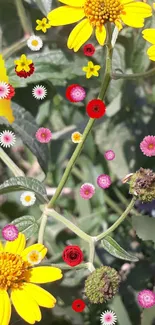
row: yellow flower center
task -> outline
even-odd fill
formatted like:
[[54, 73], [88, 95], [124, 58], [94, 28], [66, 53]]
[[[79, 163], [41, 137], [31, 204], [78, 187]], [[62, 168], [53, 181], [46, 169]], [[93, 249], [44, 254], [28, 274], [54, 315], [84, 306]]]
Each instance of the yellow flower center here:
[[98, 26], [100, 27], [108, 21], [111, 22], [115, 22], [115, 20], [119, 19], [120, 13], [122, 13], [123, 7], [123, 6], [120, 2], [120, 0], [86, 0], [84, 6], [84, 11], [86, 16], [89, 20], [92, 26]]
[[21, 256], [7, 252], [4, 252], [0, 253], [0, 289], [7, 290], [11, 288], [21, 288], [22, 284], [29, 279], [31, 270], [30, 269], [28, 270], [31, 264], [26, 261], [23, 260]]
[[155, 146], [153, 144], [149, 144], [148, 148], [149, 146], [149, 149], [151, 149]]
[[31, 196], [27, 195], [25, 198], [25, 200], [26, 202], [30, 202], [31, 198]]
[[38, 45], [38, 41], [36, 40], [32, 40], [32, 43], [30, 43], [34, 46], [37, 46]]

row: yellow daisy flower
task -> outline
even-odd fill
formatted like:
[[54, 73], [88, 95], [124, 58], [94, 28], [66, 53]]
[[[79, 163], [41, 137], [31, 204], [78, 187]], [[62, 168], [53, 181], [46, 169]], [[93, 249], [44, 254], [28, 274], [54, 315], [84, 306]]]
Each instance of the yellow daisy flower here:
[[36, 30], [39, 30], [37, 31], [42, 30], [45, 34], [47, 30], [47, 29], [51, 27], [52, 26], [48, 23], [47, 22], [47, 18], [43, 18], [42, 20], [36, 20], [36, 22], [38, 25], [36, 28]]
[[[51, 26], [57, 26], [71, 24], [80, 21], [76, 27], [72, 31], [69, 36], [67, 45], [69, 49], [73, 49], [76, 53], [82, 45], [89, 39], [93, 32], [93, 28], [95, 31], [96, 37], [100, 45], [104, 45], [106, 37], [106, 32], [105, 23], [109, 21], [113, 23], [117, 26], [119, 30], [122, 28], [122, 23], [135, 28], [143, 27], [144, 23], [144, 18], [152, 16], [152, 10], [150, 5], [134, 0], [58, 0], [66, 5], [55, 9], [47, 15]], [[84, 19], [81, 21], [79, 20]]]
[[99, 75], [98, 70], [102, 67], [99, 65], [94, 65], [92, 61], [89, 61], [88, 64], [89, 65], [82, 68], [82, 69], [85, 73], [86, 71], [86, 78], [88, 79], [92, 77], [93, 76], [94, 76], [98, 77]]
[[142, 31], [143, 37], [144, 39], [153, 44], [147, 51], [148, 57], [149, 55], [150, 60], [155, 61], [155, 29], [146, 29]]
[[[11, 101], [7, 99], [0, 99], [0, 117], [3, 117], [7, 119], [10, 124], [14, 122], [14, 118], [11, 106]], [[0, 53], [0, 81], [2, 81], [8, 83], [9, 83], [9, 78], [8, 78], [6, 70], [4, 61], [2, 56]]]
[[71, 136], [72, 142], [76, 143], [80, 143], [82, 140], [82, 134], [78, 132], [74, 132], [74, 134], [73, 132]]
[[22, 54], [20, 58], [20, 59], [14, 61], [15, 65], [17, 65], [16, 70], [18, 72], [22, 71], [23, 69], [25, 72], [29, 72], [30, 70], [30, 69], [29, 65], [32, 64], [32, 60], [27, 59], [26, 55], [24, 54]]
[[26, 242], [25, 235], [19, 232], [18, 238], [13, 241], [6, 242], [5, 247], [0, 241], [0, 325], [9, 325], [11, 314], [11, 305], [12, 303], [16, 311], [24, 320], [30, 324], [33, 324], [37, 321], [41, 321], [41, 312], [39, 306], [48, 308], [52, 308], [55, 306], [56, 300], [52, 295], [45, 290], [33, 283], [41, 284], [62, 279], [62, 274], [59, 268], [48, 266], [43, 266], [33, 267], [34, 262], [37, 258], [32, 257], [32, 252], [37, 251], [39, 254], [39, 258], [42, 259], [45, 257], [47, 250], [42, 244], [35, 244], [26, 248], [25, 247]]

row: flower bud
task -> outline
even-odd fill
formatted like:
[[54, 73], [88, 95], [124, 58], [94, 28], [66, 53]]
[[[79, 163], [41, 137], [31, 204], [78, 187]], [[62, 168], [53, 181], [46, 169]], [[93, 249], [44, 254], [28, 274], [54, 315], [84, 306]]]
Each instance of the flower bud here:
[[155, 199], [155, 173], [152, 171], [153, 170], [140, 168], [137, 172], [132, 175], [129, 182], [130, 186], [129, 190], [130, 194], [138, 196], [137, 197], [137, 198], [144, 202], [150, 202]]
[[94, 271], [90, 274], [85, 282], [85, 294], [90, 301], [92, 303], [97, 304], [102, 303], [108, 300], [109, 300], [117, 293], [120, 281], [120, 277], [116, 270], [110, 267], [106, 266], [102, 266]]

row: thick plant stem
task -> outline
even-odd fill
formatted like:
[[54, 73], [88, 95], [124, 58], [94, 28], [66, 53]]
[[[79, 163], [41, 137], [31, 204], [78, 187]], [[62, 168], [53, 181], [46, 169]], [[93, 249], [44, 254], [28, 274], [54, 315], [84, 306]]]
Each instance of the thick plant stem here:
[[14, 175], [15, 176], [17, 177], [21, 176], [25, 176], [23, 171], [19, 168], [18, 167], [12, 160], [5, 152], [1, 147], [0, 149], [0, 157], [2, 160], [6, 165], [12, 172]]
[[97, 236], [96, 237], [96, 241], [99, 241], [108, 235], [116, 229], [125, 219], [131, 210], [133, 209], [136, 199], [134, 196], [130, 203], [126, 209], [114, 224], [108, 229], [104, 232]]
[[126, 79], [130, 80], [139, 78], [147, 78], [151, 76], [155, 75], [155, 67], [145, 72], [140, 73], [130, 74], [118, 73], [112, 72], [111, 78], [115, 80], [122, 79]]
[[15, 4], [17, 9], [18, 15], [20, 19], [21, 24], [23, 28], [24, 33], [27, 34], [31, 35], [33, 32], [32, 27], [30, 22], [27, 18], [27, 15], [24, 7], [23, 2], [22, 0], [15, 0]]
[[[82, 136], [82, 142], [78, 144], [73, 154], [68, 163], [65, 171], [60, 182], [56, 191], [54, 195], [50, 201], [48, 205], [48, 208], [52, 208], [53, 207], [63, 188], [66, 182], [75, 163], [81, 151], [88, 136], [88, 135], [92, 128], [95, 121], [95, 119], [90, 118]], [[106, 63], [105, 73], [98, 98], [102, 100], [104, 99], [106, 93], [111, 77], [111, 69], [112, 53], [112, 49], [110, 41], [107, 46]]]

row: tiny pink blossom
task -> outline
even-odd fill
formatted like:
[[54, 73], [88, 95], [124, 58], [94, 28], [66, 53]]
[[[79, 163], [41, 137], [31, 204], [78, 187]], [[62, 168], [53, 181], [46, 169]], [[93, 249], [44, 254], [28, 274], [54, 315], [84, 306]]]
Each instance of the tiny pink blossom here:
[[113, 160], [115, 158], [115, 154], [113, 150], [109, 150], [105, 152], [104, 155], [105, 159], [109, 160]]
[[14, 225], [9, 224], [7, 225], [4, 227], [3, 227], [2, 231], [2, 235], [4, 239], [10, 241], [14, 241], [18, 236], [18, 230], [16, 226]]
[[16, 140], [15, 134], [11, 131], [6, 130], [0, 133], [0, 145], [4, 147], [9, 147], [14, 145]]
[[89, 199], [94, 195], [95, 191], [95, 187], [90, 183], [85, 183], [81, 186], [80, 191], [80, 196], [84, 199], [88, 200]]
[[51, 131], [47, 128], [39, 128], [36, 133], [35, 136], [38, 141], [42, 143], [47, 143], [52, 139], [52, 135]]
[[140, 144], [140, 148], [144, 155], [149, 156], [147, 157], [155, 156], [155, 136], [151, 136], [149, 135], [145, 137], [144, 137], [143, 141]]
[[111, 180], [110, 176], [109, 176], [105, 174], [102, 174], [98, 176], [97, 181], [98, 186], [104, 189], [109, 188], [111, 184]]
[[115, 324], [117, 320], [117, 316], [116, 315], [113, 311], [109, 310], [108, 310], [104, 312], [103, 312], [100, 317], [101, 324], [104, 325], [113, 325]]
[[155, 293], [153, 291], [144, 289], [145, 290], [140, 291], [137, 298], [138, 300], [139, 305], [143, 308], [149, 308], [155, 305]]

